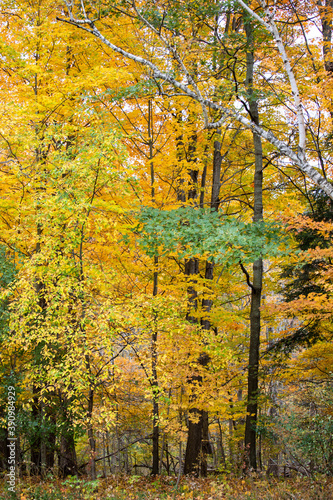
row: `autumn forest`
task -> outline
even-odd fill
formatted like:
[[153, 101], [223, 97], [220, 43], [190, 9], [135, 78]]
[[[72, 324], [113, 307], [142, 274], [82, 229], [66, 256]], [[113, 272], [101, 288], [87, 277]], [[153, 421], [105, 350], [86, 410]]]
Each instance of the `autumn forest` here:
[[[333, 0], [0, 0], [0, 475], [0, 497], [28, 500], [219, 498], [231, 499], [330, 499], [333, 494], [333, 112]], [[297, 489], [260, 492], [257, 480], [268, 487]]]

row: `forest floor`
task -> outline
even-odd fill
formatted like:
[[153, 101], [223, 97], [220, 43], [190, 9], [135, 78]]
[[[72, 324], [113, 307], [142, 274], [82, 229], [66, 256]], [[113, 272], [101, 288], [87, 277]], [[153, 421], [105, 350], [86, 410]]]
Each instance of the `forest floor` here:
[[322, 477], [310, 478], [299, 477], [279, 479], [256, 476], [241, 478], [220, 475], [203, 479], [182, 478], [177, 488], [177, 479], [173, 477], [150, 478], [137, 476], [114, 476], [95, 481], [79, 480], [73, 477], [63, 480], [47, 479], [49, 480], [23, 479], [17, 481], [15, 494], [6, 490], [6, 482], [2, 479], [0, 486], [0, 500], [22, 500], [184, 500], [188, 499], [217, 500], [333, 500], [333, 478]]

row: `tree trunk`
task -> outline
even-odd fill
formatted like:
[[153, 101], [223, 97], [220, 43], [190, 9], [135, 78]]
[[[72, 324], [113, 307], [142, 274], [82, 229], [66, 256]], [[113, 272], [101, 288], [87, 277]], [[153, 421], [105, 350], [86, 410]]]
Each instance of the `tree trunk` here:
[[[199, 473], [200, 461], [202, 461], [201, 452], [202, 447], [203, 425], [203, 410], [191, 409], [189, 412], [189, 418], [188, 435], [185, 458], [184, 473], [187, 474], [195, 473], [197, 476]], [[198, 385], [202, 381], [201, 378], [197, 377]]]
[[[152, 337], [151, 357], [152, 355], [152, 380], [153, 402], [153, 434], [152, 438], [153, 442], [153, 451], [152, 456], [153, 460], [152, 467], [152, 475], [159, 475], [159, 464], [160, 460], [159, 453], [159, 436], [160, 432], [159, 427], [159, 391], [157, 369], [158, 358], [157, 345], [157, 312], [155, 312]], [[158, 264], [158, 257], [154, 256], [154, 267], [155, 265], [154, 277], [153, 296], [156, 296], [158, 292], [158, 273], [156, 268]]]
[[[189, 412], [188, 432], [185, 456], [184, 470], [184, 474], [199, 474], [199, 468], [202, 440], [203, 416], [202, 411], [195, 408], [192, 408]], [[194, 286], [196, 280], [194, 279], [188, 287], [188, 304], [189, 308], [186, 318], [189, 322], [193, 324], [197, 323], [197, 318], [192, 315], [197, 308], [197, 293]], [[190, 259], [185, 261], [185, 275], [190, 276], [197, 275], [199, 272], [199, 264], [198, 259]], [[202, 381], [202, 376], [192, 376], [188, 383], [196, 385], [201, 385]], [[193, 402], [197, 398], [194, 393], [191, 398]]]
[[[195, 408], [192, 408], [189, 413], [188, 433], [185, 456], [184, 470], [184, 474], [189, 474], [194, 473], [198, 476], [202, 439], [202, 430], [203, 424], [202, 411]], [[188, 311], [186, 317], [187, 321], [193, 324], [197, 324], [197, 318], [193, 314], [197, 309], [197, 293], [195, 288], [196, 278], [194, 277], [189, 280], [189, 284], [187, 289], [188, 297]], [[196, 276], [199, 272], [199, 261], [195, 258], [185, 260], [185, 275], [189, 276]], [[197, 195], [194, 182], [197, 182], [198, 176], [197, 170], [191, 170], [189, 173], [190, 177], [193, 182], [189, 191], [188, 196], [189, 199], [195, 199]], [[187, 382], [190, 384], [194, 383], [200, 385], [202, 381], [201, 376], [194, 376]], [[194, 154], [195, 149], [192, 145], [191, 150], [191, 155]], [[192, 396], [192, 402], [196, 399], [195, 393]], [[182, 194], [182, 199], [184, 196], [183, 191]]]
[[[7, 440], [8, 436], [8, 432], [7, 428], [1, 428], [0, 431], [0, 472], [4, 472], [7, 471], [8, 463], [8, 448], [7, 446], [8, 442]], [[1, 417], [4, 417], [4, 421], [5, 419], [5, 412], [1, 410]]]
[[92, 481], [96, 480], [97, 477], [96, 472], [96, 464], [95, 460], [96, 452], [96, 442], [94, 436], [94, 432], [92, 426], [90, 426], [88, 430], [88, 436], [90, 448], [90, 454], [91, 454], [89, 466], [90, 466], [90, 477]]
[[45, 463], [47, 472], [54, 467], [55, 456], [56, 438], [56, 432], [57, 431], [53, 430], [48, 433], [47, 437], [46, 448], [46, 454], [45, 459], [46, 459]]
[[226, 464], [226, 458], [223, 441], [223, 435], [221, 423], [219, 417], [217, 420], [219, 431], [219, 439], [218, 444], [220, 448], [221, 460], [223, 466], [227, 465]]
[[[199, 472], [203, 476], [207, 476], [207, 454], [211, 453], [211, 448], [208, 436], [208, 411], [194, 408], [189, 411], [189, 427], [185, 458], [184, 473], [187, 474], [194, 473], [198, 476]], [[219, 140], [214, 141], [214, 155], [213, 166], [212, 189], [210, 205], [212, 210], [218, 210], [219, 206], [220, 181], [221, 171], [221, 144]], [[202, 299], [202, 309], [205, 315], [201, 320], [202, 329], [210, 330], [211, 326], [209, 315], [213, 303], [212, 299]], [[199, 270], [198, 259], [190, 259], [185, 265], [185, 270], [186, 274], [198, 274]], [[214, 264], [211, 262], [206, 262], [205, 275], [206, 280], [213, 280]], [[193, 309], [197, 309], [197, 294], [192, 286], [188, 290], [190, 294], [189, 301]], [[198, 359], [198, 364], [207, 368], [209, 361], [209, 356], [203, 352]], [[195, 376], [191, 379], [198, 385], [202, 384], [202, 376]], [[193, 323], [198, 321], [189, 314], [187, 319]], [[200, 206], [204, 205], [201, 192], [200, 202]], [[220, 137], [220, 130], [216, 132]], [[204, 176], [206, 172], [204, 168]]]
[[333, 73], [332, 48], [331, 46], [332, 42], [332, 22], [333, 4], [333, 0], [325, 0], [323, 1], [319, 0], [318, 3], [319, 10], [322, 28], [323, 40], [323, 54], [325, 70], [329, 73]]
[[60, 438], [59, 466], [60, 477], [66, 477], [70, 475], [77, 475], [77, 462], [75, 449], [74, 432], [72, 429], [67, 429], [67, 431], [62, 434]]
[[31, 475], [41, 475], [41, 432], [40, 409], [40, 404], [38, 400], [38, 396], [39, 392], [35, 385], [33, 387], [33, 395], [32, 412], [31, 414], [33, 422], [33, 431], [30, 436], [31, 463]]
[[[262, 287], [263, 265], [262, 259], [258, 259], [253, 265], [253, 282], [251, 288], [250, 332], [249, 360], [248, 377], [248, 396], [245, 432], [246, 466], [257, 470], [256, 449], [256, 432], [258, 405], [258, 372], [261, 322], [260, 311]], [[254, 190], [254, 209], [253, 222], [257, 222], [263, 219], [262, 186], [263, 177], [262, 154], [262, 146], [261, 137], [254, 132], [253, 136], [255, 159]], [[253, 29], [250, 21], [245, 22], [245, 28], [248, 46], [247, 56], [246, 54], [247, 70], [246, 77], [247, 91], [249, 96], [248, 103], [252, 121], [259, 125], [259, 121], [258, 104], [253, 95], [253, 71], [254, 61], [253, 38]]]
[[[92, 418], [93, 413], [94, 397], [94, 390], [90, 387], [89, 391], [88, 404], [87, 418], [88, 422], [88, 437], [90, 448], [90, 464], [89, 462], [90, 470], [90, 476], [93, 481], [97, 479], [96, 472], [96, 464], [95, 460], [96, 456], [96, 441], [94, 435], [93, 423]], [[90, 362], [89, 355], [87, 359], [86, 363], [89, 368], [89, 372], [91, 375]]]
[[[157, 316], [157, 312], [155, 309], [153, 321], [151, 343], [151, 359], [152, 381], [151, 381], [153, 400], [153, 419], [152, 442], [153, 446], [152, 453], [152, 475], [158, 475], [160, 462], [159, 451], [159, 439], [160, 435], [159, 422], [159, 392], [157, 368], [158, 362], [158, 356], [157, 341], [158, 337]], [[153, 147], [154, 143], [153, 114], [152, 101], [148, 100], [148, 136], [151, 183], [151, 197], [152, 203], [155, 203], [155, 176], [153, 158], [154, 158]], [[158, 256], [154, 256], [153, 288], [153, 297], [158, 296]]]

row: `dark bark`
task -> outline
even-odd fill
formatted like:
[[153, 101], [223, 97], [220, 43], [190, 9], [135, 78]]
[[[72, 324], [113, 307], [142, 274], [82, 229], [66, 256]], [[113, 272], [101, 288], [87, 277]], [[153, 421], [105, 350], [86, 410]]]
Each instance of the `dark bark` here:
[[[187, 289], [188, 295], [188, 310], [186, 318], [190, 323], [194, 324], [198, 321], [194, 315], [193, 317], [193, 313], [197, 308], [197, 293], [195, 288], [196, 280], [195, 278], [191, 278]], [[194, 276], [198, 275], [199, 271], [199, 263], [198, 259], [194, 258], [192, 259], [186, 259], [185, 264], [185, 275], [191, 277], [189, 276]]]
[[[203, 427], [202, 411], [192, 407], [189, 413], [188, 433], [185, 456], [184, 469], [184, 474], [188, 474], [193, 473], [198, 474], [202, 441], [202, 425]], [[197, 318], [193, 314], [197, 309], [197, 294], [195, 285], [197, 281], [195, 277], [199, 272], [199, 263], [198, 259], [193, 258], [185, 260], [185, 275], [189, 277], [189, 283], [187, 288], [188, 298], [188, 311], [186, 317], [187, 321], [193, 324], [197, 324]], [[197, 196], [197, 192], [196, 188], [198, 179], [198, 171], [195, 169], [187, 171], [191, 180], [190, 187], [188, 194], [188, 199], [194, 200]], [[203, 379], [199, 376], [194, 376], [187, 382], [190, 384], [200, 384]], [[195, 145], [191, 144], [190, 155], [192, 161], [195, 151]], [[192, 396], [192, 402], [196, 399], [195, 392]]]
[[[42, 429], [41, 440], [41, 469], [43, 475], [47, 474], [54, 466], [55, 451], [56, 443], [56, 419], [54, 414], [50, 413], [50, 409], [43, 403], [41, 405], [41, 424]], [[50, 393], [50, 397], [54, 396]]]
[[[248, 376], [248, 392], [247, 411], [245, 431], [246, 466], [257, 470], [256, 447], [256, 431], [258, 407], [258, 374], [261, 320], [260, 311], [262, 287], [263, 264], [262, 259], [258, 259], [253, 265], [253, 282], [251, 288], [250, 331], [249, 361]], [[253, 73], [254, 61], [253, 38], [253, 30], [250, 21], [245, 23], [245, 28], [248, 46], [246, 58], [247, 65], [246, 82], [248, 94], [248, 103], [251, 119], [259, 126], [259, 120], [258, 103], [254, 96], [253, 87]], [[253, 138], [255, 158], [254, 191], [254, 210], [253, 221], [257, 222], [263, 219], [262, 186], [263, 177], [262, 160], [262, 144], [260, 136], [253, 132]]]
[[[159, 390], [157, 369], [158, 361], [157, 338], [158, 340], [157, 321], [157, 311], [154, 311], [154, 315], [152, 328], [151, 347], [151, 363], [152, 377], [151, 381], [153, 402], [153, 418], [152, 441], [152, 475], [158, 475], [160, 462], [159, 451], [159, 439], [160, 435], [159, 422]], [[153, 128], [153, 114], [152, 101], [149, 99], [148, 106], [148, 132], [149, 154], [150, 163], [151, 185], [151, 197], [153, 204], [155, 201], [155, 176], [153, 158], [154, 133]], [[153, 288], [153, 297], [158, 296], [158, 272], [157, 268], [158, 264], [158, 256], [154, 256]]]
[[[188, 200], [196, 200], [198, 193], [198, 179], [199, 173], [197, 168], [193, 168], [188, 171], [190, 178], [188, 194]], [[196, 156], [195, 158], [196, 151], [197, 135], [195, 134], [191, 137], [190, 144], [188, 150], [188, 160], [195, 165], [196, 161]]]
[[[202, 440], [203, 416], [203, 411], [195, 408], [192, 408], [189, 413], [188, 432], [185, 456], [184, 469], [184, 474], [199, 474], [199, 469]], [[196, 279], [192, 278], [187, 290], [188, 294], [188, 310], [186, 318], [190, 323], [195, 324], [197, 323], [197, 319], [193, 314], [197, 309], [197, 293], [195, 287]], [[198, 259], [190, 259], [185, 261], [185, 274], [188, 276], [196, 276], [199, 272], [199, 264]], [[188, 383], [194, 385], [202, 383], [202, 376], [192, 376]], [[192, 395], [192, 402], [196, 399], [195, 391]]]
[[[189, 411], [189, 420], [188, 437], [186, 449], [184, 471], [185, 474], [207, 475], [207, 454], [211, 453], [211, 448], [208, 435], [208, 411], [194, 408]], [[214, 152], [213, 169], [211, 198], [210, 203], [212, 210], [218, 210], [220, 202], [219, 200], [221, 169], [221, 144], [219, 140], [214, 141]], [[209, 316], [213, 302], [209, 297], [202, 300], [202, 308], [204, 315], [201, 321], [202, 328], [209, 331], [211, 327]], [[197, 259], [191, 259], [185, 263], [185, 273], [188, 275], [198, 274], [199, 270], [199, 264]], [[188, 287], [190, 311], [197, 309], [197, 295], [193, 286]], [[205, 280], [213, 280], [214, 264], [207, 261], [205, 271]], [[203, 367], [207, 367], [209, 362], [209, 356], [203, 352], [198, 359], [198, 364]], [[191, 381], [198, 385], [202, 384], [202, 376], [193, 376]], [[193, 323], [197, 322], [196, 318], [192, 317], [189, 311], [187, 319]], [[203, 205], [203, 198], [201, 192], [200, 202], [200, 206]], [[221, 133], [217, 130], [218, 138]], [[204, 170], [204, 176], [207, 172]], [[201, 183], [205, 185], [205, 181]]]
[[207, 150], [207, 146], [205, 150], [205, 155], [204, 166], [201, 178], [200, 195], [200, 199], [199, 204], [200, 208], [203, 208], [204, 206], [204, 199], [206, 182], [207, 170], [207, 164], [208, 160], [206, 156]]
[[166, 455], [166, 470], [168, 477], [170, 474], [170, 460], [169, 455], [168, 442], [167, 440], [165, 445]]
[[222, 428], [221, 424], [220, 419], [217, 419], [219, 430], [219, 441], [218, 443], [220, 448], [221, 458], [222, 465], [225, 466], [226, 464], [226, 457], [223, 442], [223, 435]]
[[327, 72], [333, 73], [332, 48], [331, 46], [332, 42], [332, 18], [333, 4], [333, 0], [319, 0], [318, 3], [323, 35], [323, 51], [324, 65]]
[[94, 432], [92, 427], [91, 426], [88, 430], [88, 436], [91, 458], [90, 456], [89, 469], [90, 477], [92, 481], [96, 480], [96, 465], [95, 461], [96, 451], [96, 442], [94, 436]]
[[70, 405], [70, 401], [66, 397], [59, 389], [58, 397], [61, 407], [61, 419], [59, 418], [61, 425], [61, 429], [59, 439], [59, 444], [57, 448], [58, 452], [58, 459], [59, 475], [62, 477], [66, 477], [70, 475], [77, 475], [78, 471], [77, 460], [75, 448], [74, 429], [70, 413], [68, 409]]
[[[42, 405], [39, 400], [40, 388], [34, 385], [32, 390], [33, 396], [31, 417], [33, 426], [30, 438], [31, 468], [31, 475], [42, 475], [42, 451], [45, 447], [42, 441], [42, 426], [43, 422], [42, 411]], [[46, 310], [45, 286], [41, 280], [36, 279], [34, 285], [37, 297], [37, 301], [41, 312], [41, 321]], [[42, 226], [38, 221], [37, 226], [37, 242], [35, 251], [37, 255], [41, 250], [41, 244], [40, 242], [43, 232]], [[37, 361], [40, 356], [41, 349], [43, 345], [43, 341], [41, 341], [35, 348], [34, 356]], [[38, 148], [36, 151], [36, 159], [43, 164], [45, 160]], [[40, 208], [38, 200], [37, 207], [38, 211]]]
[[213, 170], [212, 188], [211, 199], [211, 208], [217, 211], [219, 209], [220, 201], [219, 197], [220, 193], [221, 181], [221, 163], [222, 159], [221, 154], [221, 145], [220, 138], [221, 130], [216, 130], [217, 138], [214, 142], [214, 147]]
[[51, 431], [48, 435], [46, 446], [46, 460], [45, 464], [46, 466], [46, 470], [48, 471], [54, 467], [55, 461], [55, 457], [56, 437], [56, 433], [55, 431]]
[[32, 410], [31, 415], [33, 426], [33, 430], [30, 435], [31, 471], [32, 475], [41, 475], [41, 413], [40, 404], [38, 399], [39, 391], [34, 385], [33, 387], [33, 395]]
[[[159, 474], [159, 436], [160, 432], [159, 427], [159, 391], [157, 369], [158, 358], [157, 345], [157, 321], [156, 312], [155, 312], [152, 337], [151, 357], [152, 361], [152, 380], [153, 402], [153, 433], [152, 437], [153, 445], [153, 451], [152, 456], [153, 460], [152, 467], [152, 475], [156, 475]], [[155, 268], [153, 282], [153, 296], [156, 296], [158, 292], [158, 274], [156, 267], [158, 264], [158, 257], [154, 257], [154, 264]]]
[[70, 475], [77, 475], [78, 471], [77, 465], [77, 461], [75, 449], [74, 433], [73, 429], [67, 429], [67, 431], [61, 435], [60, 440], [59, 463], [59, 472], [61, 477], [66, 477]]
[[[220, 135], [220, 130], [216, 131], [218, 139], [214, 141], [213, 173], [212, 184], [211, 201], [210, 203], [211, 209], [216, 211], [219, 209], [220, 201], [219, 197], [220, 193], [221, 180], [221, 148]], [[205, 278], [207, 280], [213, 280], [214, 266], [212, 262], [206, 261]], [[203, 311], [209, 315], [213, 302], [211, 299], [204, 298], [202, 302], [202, 307]], [[210, 321], [206, 315], [201, 321], [203, 329], [209, 330], [211, 327]]]
[[255, 470], [257, 469], [256, 452], [256, 431], [258, 407], [258, 371], [259, 359], [260, 337], [260, 316], [261, 294], [262, 272], [262, 260], [260, 259], [253, 264], [253, 287], [251, 291], [250, 331], [249, 365], [248, 372], [248, 392], [247, 411], [245, 433], [245, 448], [247, 451], [247, 465]]
[[[4, 471], [4, 473], [7, 469], [8, 463], [8, 449], [7, 445], [8, 443], [7, 439], [8, 437], [8, 432], [7, 428], [1, 428], [0, 431], [0, 472]], [[1, 412], [1, 413], [3, 417], [4, 412]]]
[[[189, 413], [188, 437], [187, 442], [184, 469], [184, 474], [193, 474], [199, 475], [200, 465], [204, 458], [200, 456], [202, 449], [203, 425], [203, 411], [196, 409], [191, 409]], [[195, 379], [198, 383], [202, 382], [202, 378], [198, 377]]]
[[[92, 420], [94, 401], [94, 391], [92, 385], [94, 381], [90, 380], [91, 385], [89, 390], [88, 401], [87, 419], [88, 423], [88, 437], [90, 449], [90, 460], [89, 464], [90, 474], [91, 480], [96, 480], [96, 464], [95, 460], [96, 456], [96, 443], [94, 435], [94, 431], [93, 427]], [[87, 354], [86, 359], [86, 364], [87, 370], [91, 379], [91, 373], [90, 358]]]

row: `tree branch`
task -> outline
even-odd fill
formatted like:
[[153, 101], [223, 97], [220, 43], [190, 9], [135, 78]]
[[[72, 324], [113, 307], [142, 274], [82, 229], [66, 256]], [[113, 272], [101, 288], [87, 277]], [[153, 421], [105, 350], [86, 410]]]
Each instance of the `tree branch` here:
[[[296, 81], [288, 58], [278, 31], [274, 22], [269, 18], [269, 23], [262, 20], [265, 27], [269, 24], [270, 30], [274, 37], [281, 53], [291, 86], [298, 119], [299, 139], [299, 147], [297, 153], [286, 143], [277, 138], [272, 132], [257, 125], [239, 111], [227, 108], [209, 99], [206, 99], [192, 90], [185, 84], [175, 79], [171, 74], [159, 69], [154, 63], [143, 57], [134, 54], [119, 47], [103, 36], [92, 20], [87, 18], [83, 19], [75, 19], [70, 11], [69, 19], [57, 18], [58, 21], [64, 22], [70, 24], [91, 34], [100, 40], [104, 44], [114, 51], [122, 56], [148, 68], [152, 71], [152, 76], [154, 79], [161, 80], [168, 83], [188, 97], [196, 101], [203, 106], [210, 110], [219, 112], [223, 115], [221, 119], [216, 122], [211, 122], [205, 123], [205, 128], [210, 129], [218, 129], [226, 119], [236, 120], [246, 128], [250, 130], [269, 142], [283, 155], [287, 157], [308, 177], [316, 184], [333, 200], [333, 186], [305, 159], [305, 129], [304, 118]], [[247, 6], [246, 10], [251, 13], [256, 14]], [[242, 0], [238, 0], [242, 6], [246, 5]], [[269, 12], [267, 16], [272, 16]], [[203, 113], [205, 118], [204, 108]]]
[[256, 290], [252, 283], [250, 281], [250, 277], [248, 271], [246, 269], [243, 265], [241, 261], [239, 261], [239, 264], [242, 271], [246, 277], [246, 280], [249, 287], [255, 292]]

